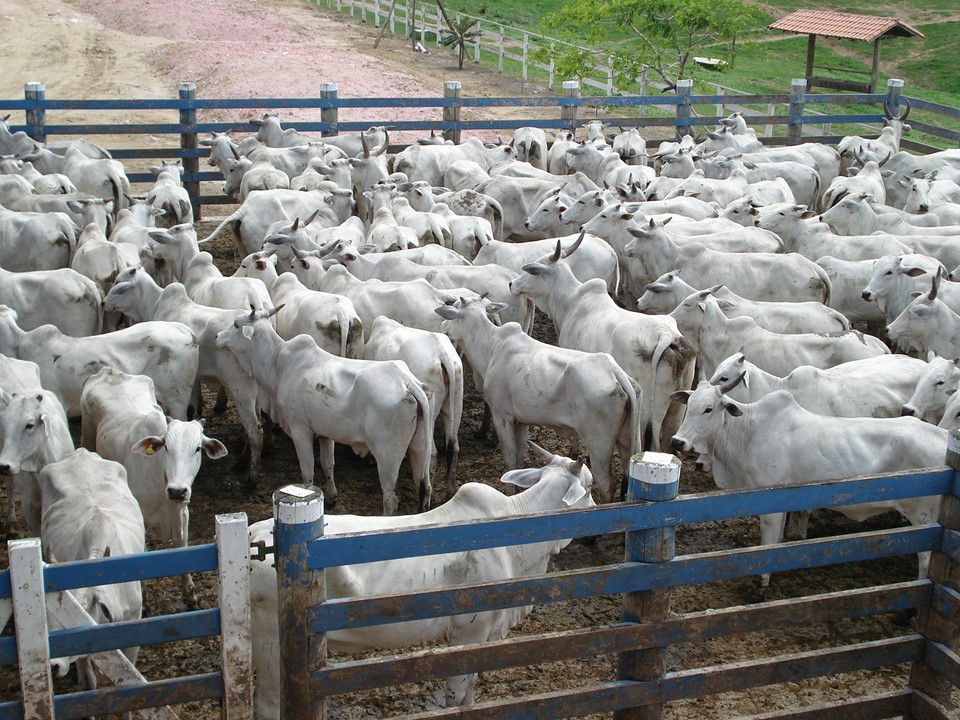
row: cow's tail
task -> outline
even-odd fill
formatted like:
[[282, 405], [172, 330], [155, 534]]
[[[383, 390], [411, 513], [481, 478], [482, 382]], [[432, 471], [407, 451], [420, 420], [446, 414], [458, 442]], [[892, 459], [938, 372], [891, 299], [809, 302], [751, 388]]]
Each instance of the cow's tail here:
[[446, 391], [444, 406], [446, 422], [444, 437], [445, 444], [444, 453], [446, 465], [446, 480], [448, 492], [451, 496], [455, 490], [455, 480], [459, 451], [458, 434], [462, 416], [464, 386], [463, 377], [463, 367], [455, 353], [450, 355], [444, 353], [441, 358], [443, 380]]
[[825, 306], [830, 306], [832, 291], [832, 283], [829, 276], [824, 268], [814, 263], [815, 271], [823, 285], [823, 298], [821, 301]]
[[502, 207], [496, 199], [490, 196], [484, 196], [486, 202], [493, 212], [494, 216], [494, 221], [492, 224], [495, 240], [506, 240], [503, 236], [503, 231], [504, 215]]
[[657, 393], [660, 368], [668, 351], [672, 351], [670, 369], [670, 377], [677, 380], [671, 384], [671, 391], [683, 389], [685, 370], [689, 363], [687, 348], [692, 355], [692, 347], [682, 335], [677, 339], [671, 333], [659, 332], [658, 342], [652, 358], [652, 377], [653, 381], [649, 390], [643, 388], [640, 407], [645, 408], [647, 418], [643, 427], [642, 449], [659, 451], [661, 428], [668, 412], [659, 417], [654, 414], [658, 400]]
[[245, 205], [241, 205], [238, 209], [224, 219], [213, 231], [210, 235], [199, 241], [200, 244], [206, 243], [218, 237], [225, 227], [234, 222], [240, 223], [246, 215]]
[[[641, 404], [643, 391], [616, 362], [615, 376], [618, 383], [628, 398], [628, 411], [625, 420], [627, 424], [626, 431], [621, 430], [621, 438], [626, 435], [630, 442], [626, 444], [627, 450], [631, 456], [643, 450], [642, 440], [640, 433]], [[621, 457], [621, 462], [626, 473], [628, 458]]]
[[417, 403], [417, 415], [416, 428], [411, 442], [411, 446], [417, 445], [423, 459], [419, 477], [414, 478], [418, 486], [418, 505], [421, 512], [430, 508], [432, 489], [430, 473], [434, 433], [434, 422], [427, 391], [423, 385], [410, 374], [407, 383], [407, 389], [413, 396]]

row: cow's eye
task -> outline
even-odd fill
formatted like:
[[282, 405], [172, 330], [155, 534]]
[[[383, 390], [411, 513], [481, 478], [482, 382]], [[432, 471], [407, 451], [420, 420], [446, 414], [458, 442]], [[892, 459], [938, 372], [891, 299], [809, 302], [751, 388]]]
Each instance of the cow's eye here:
[[935, 386], [941, 386], [945, 384], [945, 381], [941, 380], [935, 383]]
[[195, 453], [200, 453], [202, 449], [202, 446], [197, 446]]
[[718, 379], [721, 383], [725, 383], [728, 382], [728, 377], [724, 376], [722, 376]]
[[709, 407], [704, 410], [704, 414], [708, 414], [712, 412], [712, 408]]
[[893, 274], [893, 272], [892, 271], [888, 271], [884, 274], [887, 276], [889, 276]]

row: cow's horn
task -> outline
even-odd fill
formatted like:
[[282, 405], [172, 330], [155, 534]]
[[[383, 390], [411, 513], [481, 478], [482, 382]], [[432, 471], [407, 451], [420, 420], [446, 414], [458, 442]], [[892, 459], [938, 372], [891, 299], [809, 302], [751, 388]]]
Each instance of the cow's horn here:
[[581, 231], [579, 236], [573, 245], [570, 246], [567, 250], [563, 252], [563, 257], [568, 257], [577, 250], [580, 246], [585, 236], [585, 231]]
[[528, 444], [533, 452], [541, 458], [547, 462], [549, 462], [553, 460], [554, 455], [531, 440], [528, 440]]
[[550, 263], [557, 263], [562, 256], [561, 242], [557, 239], [556, 248], [554, 252], [547, 261]]
[[284, 307], [285, 307], [285, 303], [279, 305], [275, 307], [268, 313], [261, 317], [269, 318], [275, 315]]
[[582, 457], [578, 457], [576, 462], [570, 470], [571, 474], [579, 476], [584, 466], [584, 462]]
[[937, 272], [933, 278], [930, 292], [928, 296], [929, 300], [931, 301], [935, 300], [938, 294], [939, 290], [940, 280], [942, 269], [942, 267], [937, 269]]
[[724, 384], [719, 386], [719, 391], [723, 394], [727, 394], [743, 381], [747, 371], [743, 370], [737, 377], [730, 381]]

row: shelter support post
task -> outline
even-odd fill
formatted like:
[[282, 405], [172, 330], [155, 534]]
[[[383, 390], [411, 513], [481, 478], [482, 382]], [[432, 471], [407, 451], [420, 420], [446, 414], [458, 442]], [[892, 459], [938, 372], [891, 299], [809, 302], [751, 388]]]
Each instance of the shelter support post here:
[[812, 91], [813, 83], [813, 73], [815, 53], [816, 43], [816, 34], [809, 34], [808, 36], [806, 64], [805, 71], [805, 78], [808, 86]]
[[184, 103], [179, 110], [179, 122], [181, 126], [180, 143], [181, 149], [195, 151], [183, 159], [184, 174], [190, 179], [184, 181], [183, 185], [191, 200], [192, 209], [195, 221], [201, 220], [202, 207], [198, 200], [200, 193], [200, 182], [196, 179], [200, 168], [199, 157], [196, 152], [199, 148], [199, 139], [196, 131], [197, 113], [191, 102], [196, 99], [196, 84], [192, 82], [183, 82], [178, 85], [178, 97]]
[[312, 674], [326, 661], [326, 638], [311, 632], [308, 616], [310, 608], [323, 602], [326, 595], [324, 572], [310, 569], [308, 543], [323, 535], [323, 492], [313, 485], [287, 485], [276, 491], [273, 496], [275, 520], [275, 558], [277, 575], [280, 659], [280, 720], [321, 720], [326, 717], [326, 703], [312, 692]]
[[337, 125], [338, 123], [338, 107], [335, 105], [338, 97], [338, 83], [322, 83], [320, 89], [320, 98], [324, 100], [330, 100], [333, 104], [329, 107], [325, 107], [321, 108], [321, 122], [328, 123], [332, 126], [330, 130], [322, 131], [321, 136], [333, 136], [338, 135]]
[[27, 133], [33, 140], [43, 143], [47, 141], [45, 125], [45, 110], [40, 104], [45, 98], [45, 87], [43, 83], [37, 82], [27, 82], [24, 87], [24, 96], [26, 100], [37, 103], [36, 107], [26, 110], [26, 123], [28, 127]]
[[807, 91], [807, 80], [803, 79], [793, 79], [791, 85], [791, 100], [789, 105], [788, 132], [788, 144], [792, 145], [799, 144], [802, 140], [804, 107], [805, 103], [805, 95]]
[[[461, 122], [461, 105], [457, 102], [462, 96], [462, 83], [459, 81], [446, 81], [444, 85], [444, 98], [452, 99], [455, 101], [453, 105], [443, 108], [443, 121], [458, 124]], [[461, 131], [458, 125], [457, 127], [443, 130], [443, 138], [446, 140], [451, 140], [456, 144], [461, 144]]]
[[[960, 648], [960, 624], [957, 620], [960, 609], [960, 430], [954, 429], [949, 434], [946, 464], [955, 471], [952, 492], [943, 496], [939, 514], [939, 522], [943, 529], [941, 548], [932, 553], [927, 577], [934, 582], [933, 600], [929, 606], [919, 608], [917, 628], [927, 638], [927, 649], [923, 660], [914, 663], [911, 671], [910, 686], [921, 697], [930, 699], [948, 709], [955, 709], [951, 699], [952, 684], [938, 673], [936, 658], [956, 654]], [[910, 718], [928, 717], [919, 709]]]
[[874, 47], [872, 63], [871, 79], [869, 91], [870, 94], [877, 92], [879, 78], [881, 47], [882, 37], [878, 37], [874, 42]]
[[[679, 490], [680, 460], [675, 456], [664, 453], [645, 452], [632, 457], [629, 464], [627, 501], [663, 502], [676, 498]], [[668, 562], [675, 557], [675, 529], [671, 526], [625, 533], [625, 562], [660, 563]], [[671, 589], [658, 589], [623, 594], [622, 621], [635, 623], [664, 621], [668, 617], [671, 598]], [[651, 647], [640, 650], [625, 652], [620, 655], [618, 676], [619, 680], [654, 681], [662, 678], [666, 669], [666, 647]], [[615, 720], [660, 720], [664, 709], [660, 703], [618, 710], [614, 714]]]

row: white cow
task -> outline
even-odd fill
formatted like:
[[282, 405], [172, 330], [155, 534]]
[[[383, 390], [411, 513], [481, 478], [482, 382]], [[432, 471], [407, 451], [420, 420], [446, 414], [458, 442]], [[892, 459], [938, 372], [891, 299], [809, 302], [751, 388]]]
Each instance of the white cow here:
[[[189, 298], [182, 284], [174, 283], [162, 289], [141, 269], [134, 268], [121, 275], [104, 300], [105, 309], [122, 312], [136, 322], [153, 321], [171, 321], [184, 323], [195, 333], [199, 344], [199, 359], [197, 379], [210, 387], [223, 389], [234, 402], [239, 420], [245, 432], [250, 453], [247, 487], [255, 488], [260, 476], [263, 431], [257, 406], [258, 385], [230, 352], [216, 348], [216, 334], [232, 324], [236, 315], [235, 311], [199, 305]], [[195, 407], [199, 408], [199, 398]]]
[[95, 159], [88, 157], [78, 146], [72, 146], [66, 149], [60, 171], [71, 179], [78, 191], [88, 193], [96, 197], [112, 200], [115, 212], [126, 206], [126, 199], [130, 194], [130, 185], [121, 162], [108, 158]]
[[165, 162], [160, 166], [150, 166], [149, 170], [157, 177], [154, 186], [147, 192], [146, 201], [156, 208], [163, 211], [161, 223], [161, 227], [171, 227], [178, 224], [194, 222], [193, 210], [189, 194], [183, 186], [182, 181], [183, 167], [177, 162]]
[[[42, 389], [38, 365], [32, 362], [19, 360], [0, 354], [0, 389], [9, 395], [18, 394], [27, 394]], [[16, 522], [16, 486], [21, 486], [30, 479], [24, 478], [18, 481], [15, 475], [6, 475], [7, 513], [1, 528], [5, 533], [12, 532]], [[0, 414], [8, 401], [7, 399], [0, 399]], [[0, 421], [0, 449], [2, 449], [3, 438], [2, 423]]]
[[[592, 506], [590, 470], [581, 463], [539, 451], [551, 459], [543, 469], [516, 469], [505, 474], [500, 481], [526, 490], [510, 497], [482, 483], [465, 483], [448, 502], [426, 513], [385, 518], [348, 515], [326, 515], [325, 535], [442, 525]], [[568, 539], [500, 548], [493, 548], [340, 567], [326, 570], [328, 598], [396, 593], [400, 587], [409, 592], [434, 589], [450, 585], [516, 579], [545, 573], [550, 558], [569, 544]], [[328, 649], [334, 652], [361, 652], [379, 648], [398, 648], [433, 641], [463, 644], [501, 640], [533, 609], [528, 606], [332, 632], [327, 635]], [[255, 678], [255, 708], [257, 720], [279, 720], [279, 675], [277, 580], [272, 554], [267, 554], [264, 561], [251, 563], [251, 595]], [[476, 674], [449, 677], [446, 681], [445, 701], [448, 707], [474, 703]], [[274, 547], [272, 519], [250, 525], [250, 542], [264, 541], [266, 546]]]
[[50, 270], [68, 267], [72, 253], [76, 245], [79, 228], [74, 220], [66, 213], [42, 211], [38, 212], [16, 211], [0, 204], [0, 266], [9, 271], [21, 272], [35, 270]]
[[945, 270], [941, 262], [926, 255], [910, 254], [908, 255], [886, 256], [875, 261], [869, 281], [862, 290], [862, 296], [865, 301], [875, 301], [883, 315], [887, 323], [892, 323], [913, 300], [918, 292], [923, 293], [929, 289], [935, 276], [940, 275], [938, 297], [952, 309], [960, 312], [960, 283], [942, 279]]
[[400, 465], [405, 455], [409, 454], [421, 510], [429, 508], [431, 498], [430, 465], [433, 425], [429, 401], [421, 384], [402, 362], [377, 362], [338, 357], [323, 350], [309, 337], [300, 336], [290, 341], [283, 341], [262, 314], [252, 309], [250, 314], [237, 317], [232, 326], [217, 334], [217, 346], [232, 351], [260, 385], [267, 411], [291, 438], [296, 448], [302, 482], [312, 485], [314, 477], [314, 438], [319, 436], [321, 466], [327, 479], [326, 502], [335, 503], [337, 492], [334, 479], [334, 442], [342, 442], [360, 452], [369, 451], [376, 460], [383, 497], [384, 514], [395, 514], [399, 502], [395, 490]]
[[927, 363], [921, 371], [916, 381], [913, 393], [903, 405], [901, 414], [918, 417], [926, 422], [938, 423], [947, 416], [946, 408], [960, 386], [960, 360], [941, 357], [932, 352], [927, 356]]
[[882, 355], [873, 358], [842, 363], [827, 369], [801, 365], [783, 378], [766, 372], [748, 360], [743, 352], [733, 354], [720, 363], [710, 380], [713, 385], [725, 385], [742, 375], [742, 381], [727, 394], [738, 402], [754, 402], [766, 395], [779, 390], [788, 390], [801, 406], [812, 412], [839, 417], [899, 417], [905, 400], [913, 391], [918, 379], [927, 366], [923, 361], [898, 354]]
[[[853, 418], [818, 415], [802, 408], [788, 391], [777, 391], [752, 404], [738, 403], [726, 395], [738, 378], [723, 386], [716, 386], [704, 381], [693, 391], [678, 392], [672, 397], [687, 406], [686, 418], [671, 443], [675, 450], [710, 456], [714, 479], [719, 487], [730, 490], [813, 483], [856, 476], [942, 466], [946, 456], [947, 432], [913, 418]], [[928, 497], [888, 501], [843, 507], [840, 511], [857, 520], [862, 520], [895, 508], [913, 524], [936, 522], [940, 497]], [[778, 543], [783, 537], [785, 513], [761, 515], [761, 545]], [[769, 583], [769, 574], [762, 576], [761, 585], [765, 589]], [[921, 577], [926, 571], [926, 558], [921, 558]]]
[[[459, 454], [459, 429], [461, 421], [464, 391], [463, 364], [449, 337], [443, 334], [405, 326], [398, 322], [385, 316], [380, 316], [374, 321], [369, 338], [363, 348], [363, 359], [380, 361], [389, 360], [402, 360], [426, 389], [435, 426], [438, 418], [442, 419], [444, 428], [444, 455], [446, 466], [445, 474], [448, 492], [451, 496], [456, 490], [455, 480]], [[433, 457], [438, 454], [435, 446], [432, 451]]]
[[802, 365], [810, 365], [825, 369], [841, 363], [889, 354], [889, 350], [879, 339], [853, 330], [844, 332], [827, 334], [779, 334], [763, 329], [750, 317], [727, 318], [720, 309], [716, 299], [702, 296], [698, 293], [690, 296], [670, 314], [689, 341], [698, 347], [704, 374], [710, 376], [722, 360], [744, 348], [748, 348], [753, 362], [771, 374], [783, 376]]
[[921, 356], [925, 356], [931, 351], [943, 357], [960, 357], [960, 315], [938, 298], [938, 284], [939, 276], [934, 276], [931, 290], [915, 298], [887, 328], [888, 337], [900, 347], [914, 351]]
[[697, 242], [680, 246], [667, 235], [661, 224], [651, 220], [649, 226], [627, 226], [627, 232], [635, 238], [624, 249], [626, 255], [640, 260], [651, 280], [676, 269], [692, 286], [709, 287], [722, 283], [741, 296], [760, 301], [815, 301], [828, 304], [830, 295], [829, 279], [823, 269], [810, 260], [794, 253], [782, 254], [746, 252], [742, 253], [728, 253], [712, 250]]
[[[720, 308], [728, 318], [744, 316], [751, 317], [763, 328], [778, 333], [826, 333], [850, 330], [850, 324], [841, 313], [818, 302], [767, 302], [751, 300], [742, 297], [721, 284], [708, 289], [703, 297], [711, 296], [717, 299]], [[663, 274], [654, 282], [646, 286], [644, 295], [637, 301], [637, 310], [651, 314], [669, 314], [692, 294], [700, 291], [684, 281], [676, 271]]]
[[0, 304], [0, 352], [37, 363], [40, 368], [43, 385], [60, 399], [68, 416], [77, 416], [80, 412], [80, 398], [83, 382], [103, 366], [112, 366], [133, 374], [146, 374], [155, 381], [158, 400], [170, 415], [179, 419], [186, 419], [199, 361], [197, 337], [187, 326], [177, 322], [149, 322], [102, 335], [74, 338], [64, 335], [51, 324], [25, 332], [16, 323], [16, 312]]
[[515, 130], [510, 144], [514, 148], [517, 160], [530, 163], [533, 167], [546, 170], [548, 165], [548, 149], [546, 135], [543, 129], [535, 127], [522, 127]]
[[567, 235], [543, 240], [520, 243], [511, 243], [499, 241], [489, 241], [485, 243], [474, 259], [474, 265], [481, 265], [493, 263], [519, 273], [524, 265], [552, 252], [558, 240], [561, 242], [564, 254], [575, 277], [582, 282], [595, 278], [603, 280], [612, 296], [617, 297], [620, 277], [618, 259], [615, 251], [612, 247], [597, 236], [582, 233], [578, 235]]
[[608, 353], [589, 353], [545, 344], [525, 334], [515, 322], [497, 327], [487, 315], [497, 312], [498, 305], [480, 300], [465, 300], [454, 306], [441, 306], [435, 311], [447, 320], [442, 329], [461, 345], [473, 371], [476, 384], [490, 410], [493, 424], [499, 439], [505, 470], [511, 470], [523, 464], [529, 425], [541, 425], [554, 428], [562, 435], [577, 435], [587, 449], [594, 474], [597, 478], [601, 502], [610, 502], [616, 497], [618, 486], [612, 468], [614, 449], [619, 449], [622, 463], [626, 463], [637, 449], [639, 420], [639, 402], [632, 381]]
[[[28, 389], [22, 394], [9, 394], [0, 387], [0, 421], [3, 446], [0, 452], [0, 475], [7, 477], [8, 493], [12, 482], [20, 492], [21, 512], [31, 537], [39, 535], [41, 527], [41, 503], [37, 475], [47, 464], [57, 461], [75, 449], [62, 405], [53, 393], [42, 389]], [[14, 528], [13, 494], [8, 496], [7, 531]]]
[[[882, 328], [885, 324], [884, 316], [877, 304], [864, 299], [863, 291], [872, 274], [875, 261], [871, 259], [859, 260], [844, 260], [829, 256], [824, 256], [817, 259], [817, 264], [823, 268], [831, 282], [831, 294], [829, 306], [843, 314], [850, 323], [865, 322], [872, 328]], [[873, 335], [880, 332], [871, 330]]]
[[[143, 553], [145, 545], [144, 521], [139, 508], [127, 484], [127, 475], [122, 465], [81, 448], [46, 466], [38, 476], [43, 508], [41, 536], [46, 560], [50, 563], [91, 560]], [[71, 591], [80, 605], [98, 624], [138, 620], [142, 614], [142, 589], [139, 580], [80, 588]], [[59, 677], [65, 675], [71, 661], [76, 661], [81, 689], [96, 689], [97, 681], [90, 658], [85, 657], [62, 659], [53, 662]], [[132, 664], [136, 662], [139, 647], [129, 647], [122, 650]]]
[[27, 331], [45, 324], [51, 324], [67, 335], [78, 337], [99, 334], [102, 323], [101, 296], [93, 281], [72, 269], [43, 270], [14, 273], [0, 267], [0, 305], [6, 305], [16, 311], [20, 326]]
[[511, 282], [510, 288], [513, 293], [527, 295], [543, 308], [557, 327], [559, 346], [590, 352], [609, 352], [640, 389], [643, 448], [657, 450], [672, 432], [670, 428], [676, 417], [667, 417], [670, 406], [668, 394], [690, 382], [693, 368], [694, 349], [680, 332], [673, 318], [647, 316], [618, 307], [607, 293], [605, 284], [597, 279], [582, 284], [574, 275], [562, 255], [559, 242], [554, 253], [524, 267], [521, 275]]
[[[221, 441], [205, 436], [202, 422], [167, 419], [156, 401], [153, 381], [145, 375], [131, 375], [110, 367], [104, 367], [86, 380], [81, 397], [81, 445], [106, 459], [118, 462], [125, 468], [129, 487], [139, 505], [145, 524], [154, 532], [161, 543], [172, 543], [174, 547], [187, 547], [189, 543], [189, 505], [194, 480], [200, 469], [202, 454], [214, 460], [227, 456], [227, 450]], [[188, 607], [195, 608], [198, 602], [192, 578], [188, 574], [183, 576], [183, 591]]]

